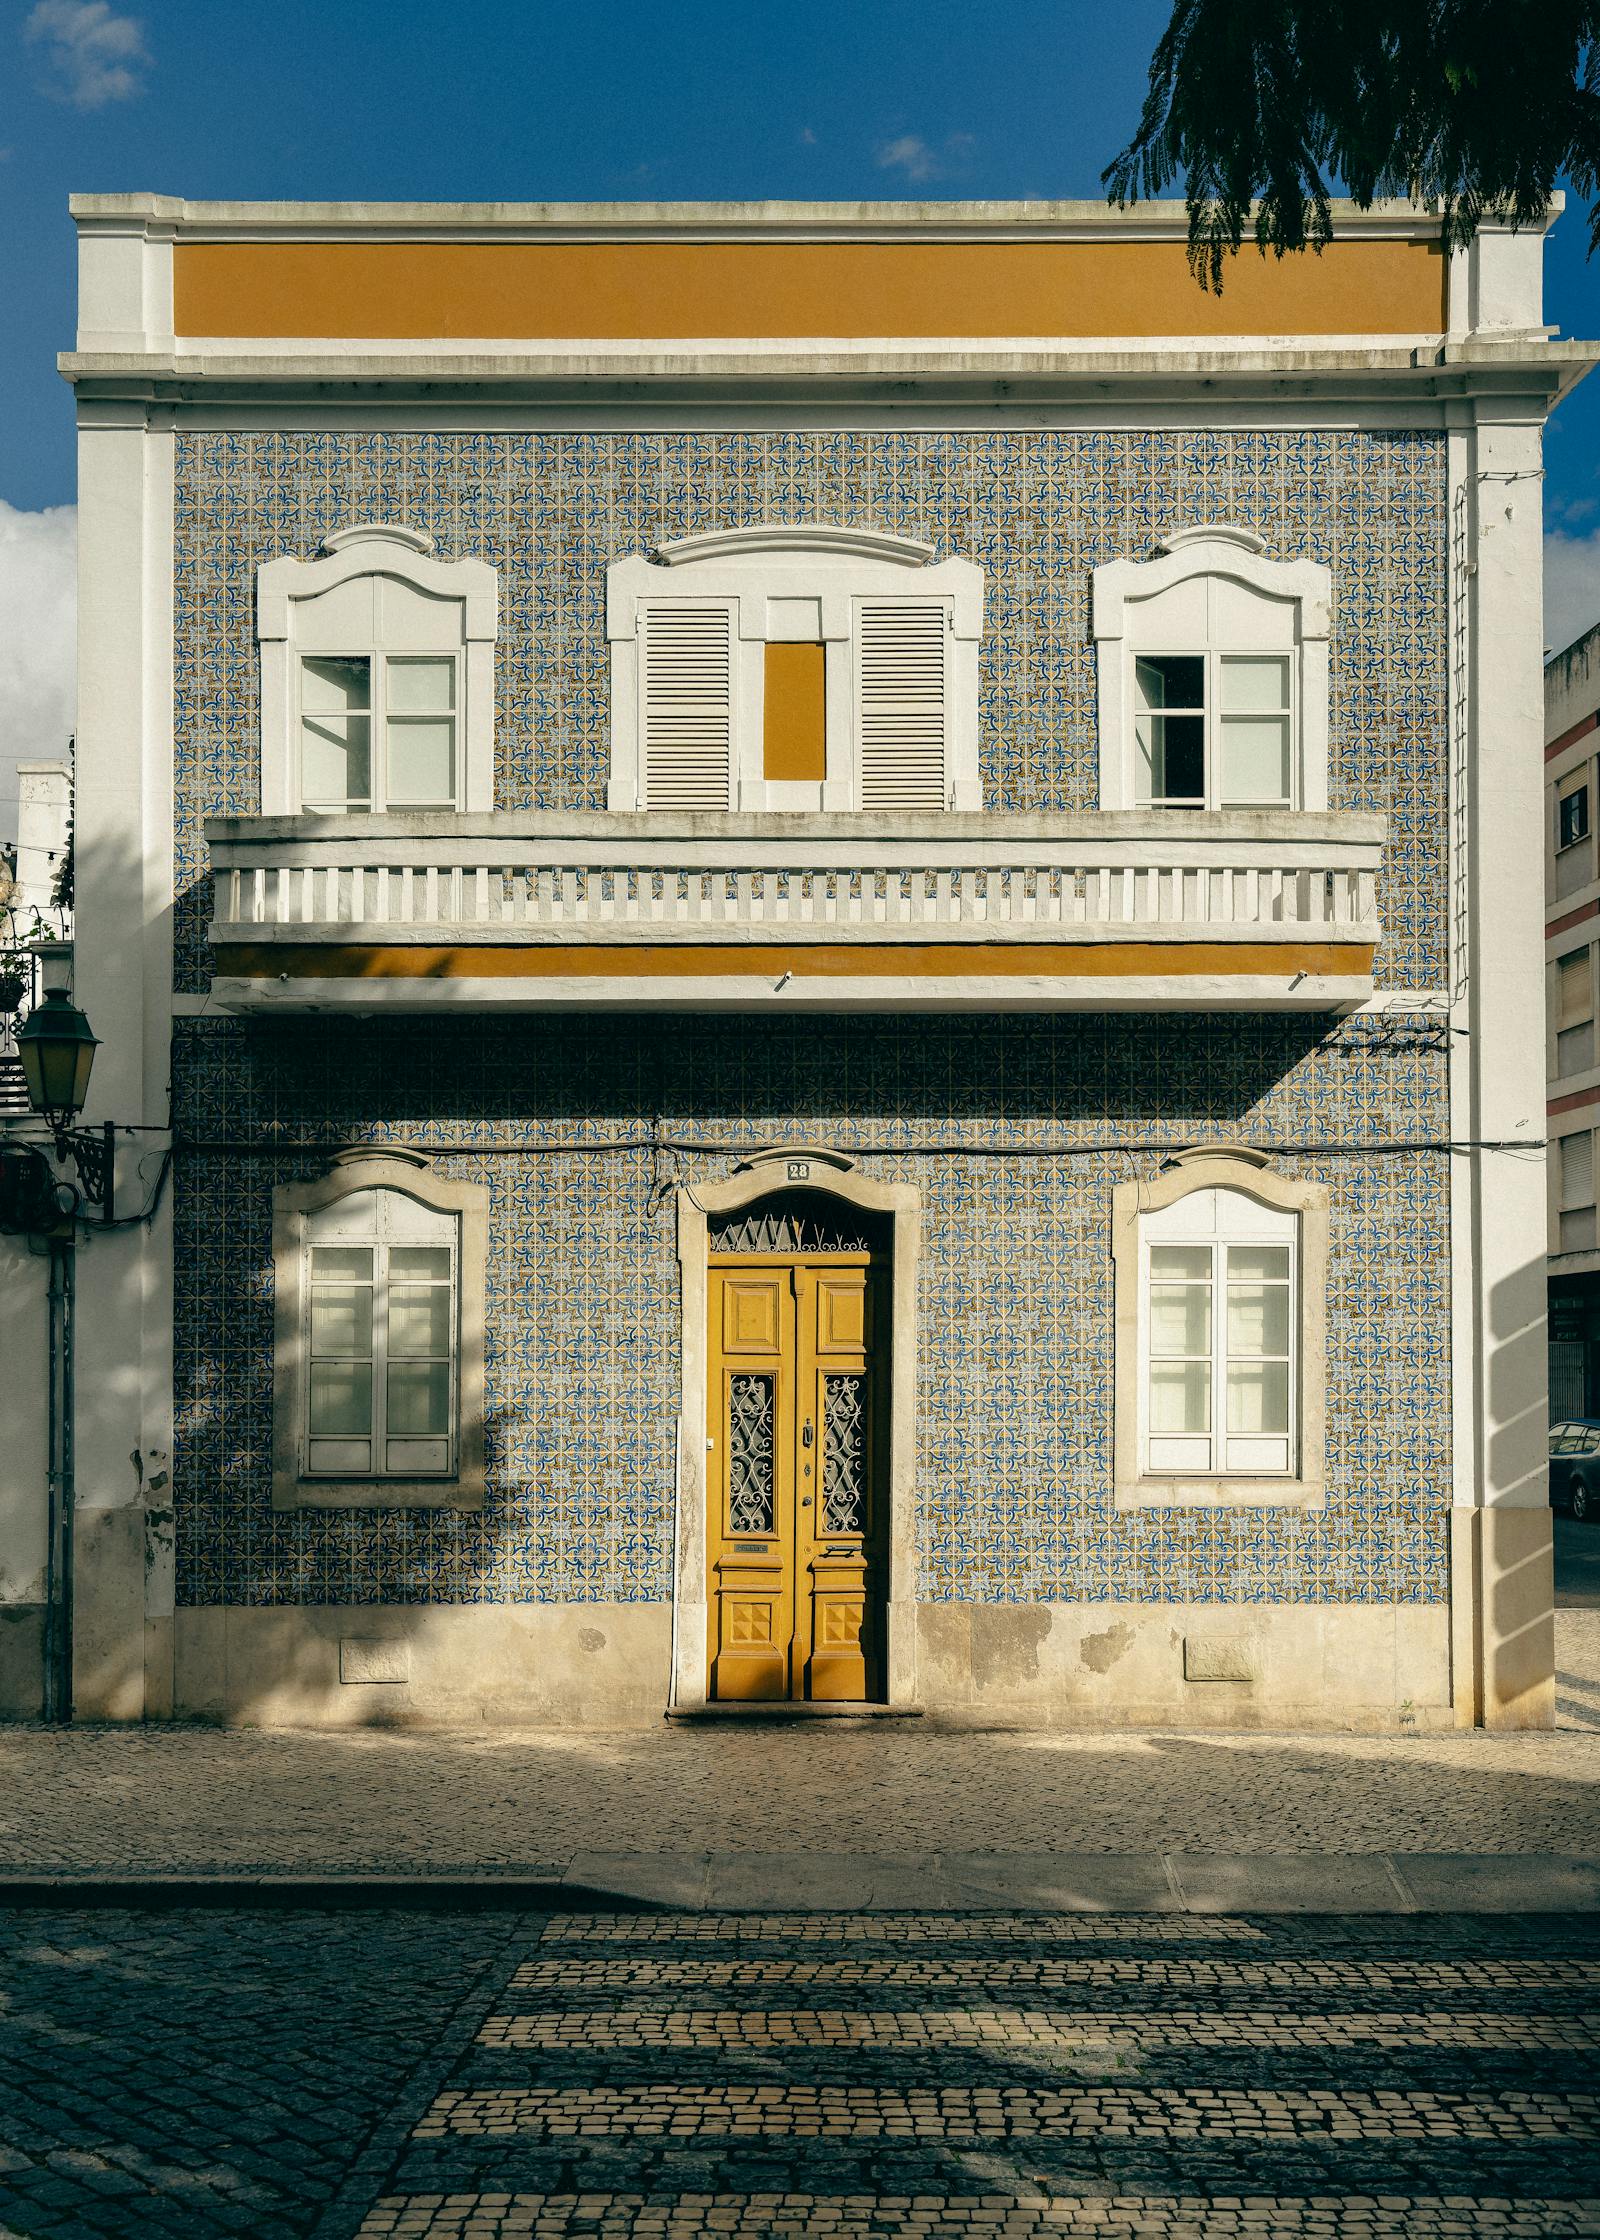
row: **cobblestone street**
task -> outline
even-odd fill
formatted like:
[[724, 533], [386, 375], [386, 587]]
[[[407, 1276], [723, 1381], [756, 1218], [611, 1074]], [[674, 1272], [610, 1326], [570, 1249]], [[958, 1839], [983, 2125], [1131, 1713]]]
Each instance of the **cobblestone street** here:
[[269, 2240], [498, 2240], [507, 2235], [1159, 2235], [1511, 2235], [1600, 2233], [1600, 1924], [1551, 1920], [663, 1915], [580, 1917], [221, 1911], [164, 1914], [24, 1913], [6, 1917], [0, 2024], [0, 2230], [11, 2240], [247, 2235]]

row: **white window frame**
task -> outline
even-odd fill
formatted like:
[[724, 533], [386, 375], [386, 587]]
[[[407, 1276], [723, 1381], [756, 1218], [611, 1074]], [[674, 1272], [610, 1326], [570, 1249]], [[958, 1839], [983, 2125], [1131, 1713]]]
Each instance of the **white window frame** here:
[[[1159, 556], [1143, 563], [1119, 558], [1093, 570], [1093, 629], [1096, 642], [1101, 809], [1153, 811], [1138, 801], [1134, 666], [1138, 658], [1204, 654], [1208, 661], [1207, 807], [1217, 799], [1210, 731], [1220, 714], [1215, 659], [1228, 656], [1290, 657], [1291, 801], [1294, 809], [1327, 810], [1329, 798], [1328, 725], [1332, 577], [1328, 567], [1308, 560], [1282, 561], [1267, 558], [1264, 540], [1253, 532], [1227, 523], [1177, 530], [1164, 539]], [[1180, 644], [1159, 611], [1162, 595], [1194, 582], [1234, 586], [1263, 604], [1260, 643], [1230, 636], [1224, 645], [1214, 635], [1209, 594], [1206, 626], [1186, 632]], [[1285, 643], [1280, 617], [1290, 608], [1291, 642]]]
[[[875, 530], [808, 524], [755, 526], [685, 537], [612, 562], [607, 576], [607, 630], [611, 653], [611, 768], [606, 802], [612, 811], [633, 812], [647, 808], [640, 656], [641, 617], [651, 604], [712, 605], [730, 612], [734, 655], [733, 726], [728, 809], [750, 811], [855, 811], [861, 807], [856, 673], [857, 615], [863, 601], [938, 602], [948, 614], [944, 807], [952, 812], [982, 809], [978, 743], [978, 647], [983, 625], [984, 572], [976, 563], [956, 557], [937, 562], [932, 544]], [[795, 640], [794, 601], [818, 612], [825, 657], [826, 774], [821, 784], [767, 780], [764, 768], [765, 645]]]
[[[1175, 1155], [1154, 1181], [1119, 1185], [1113, 1192], [1112, 1237], [1115, 1284], [1114, 1503], [1119, 1510], [1163, 1506], [1279, 1506], [1318, 1510], [1325, 1501], [1326, 1304], [1329, 1194], [1327, 1186], [1274, 1173], [1264, 1155], [1231, 1145], [1206, 1145]], [[1290, 1385], [1290, 1467], [1229, 1467], [1225, 1433], [1226, 1373], [1216, 1365], [1225, 1347], [1225, 1302], [1213, 1296], [1210, 1460], [1204, 1466], [1156, 1467], [1151, 1464], [1148, 1402], [1150, 1378], [1149, 1255], [1152, 1244], [1208, 1241], [1177, 1236], [1162, 1216], [1199, 1192], [1218, 1192], [1250, 1202], [1270, 1218], [1240, 1223], [1237, 1244], [1291, 1242]], [[1231, 1235], [1226, 1203], [1221, 1202], [1212, 1234], [1213, 1283]]]
[[[301, 660], [306, 652], [318, 658], [372, 658], [375, 678], [382, 659], [395, 656], [450, 657], [455, 661], [455, 810], [486, 813], [494, 807], [494, 659], [498, 612], [497, 571], [476, 558], [446, 561], [433, 557], [433, 539], [424, 532], [390, 524], [355, 524], [324, 537], [319, 558], [308, 561], [284, 554], [261, 565], [257, 579], [257, 621], [261, 690], [261, 803], [263, 815], [301, 815]], [[306, 623], [315, 602], [362, 578], [391, 578], [417, 596], [400, 604], [401, 619], [390, 629], [374, 633], [374, 642], [305, 645]], [[387, 755], [374, 705], [371, 750], [375, 802], [383, 800]], [[395, 814], [423, 813], [401, 803]]]
[[[312, 1182], [285, 1184], [274, 1191], [273, 1255], [275, 1298], [273, 1505], [275, 1509], [441, 1506], [479, 1510], [484, 1500], [484, 1346], [487, 1192], [482, 1186], [445, 1180], [419, 1154], [358, 1152], [337, 1158], [330, 1173]], [[375, 1448], [371, 1467], [312, 1468], [309, 1454], [311, 1251], [313, 1243], [339, 1241], [326, 1234], [316, 1237], [318, 1218], [353, 1196], [373, 1192], [395, 1193], [452, 1225], [454, 1242], [453, 1309], [455, 1370], [446, 1468], [387, 1469]]]

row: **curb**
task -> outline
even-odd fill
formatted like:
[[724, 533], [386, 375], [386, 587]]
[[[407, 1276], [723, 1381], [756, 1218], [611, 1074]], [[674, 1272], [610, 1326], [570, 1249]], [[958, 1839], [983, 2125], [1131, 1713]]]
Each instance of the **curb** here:
[[1460, 1854], [929, 1854], [882, 1857], [862, 1853], [581, 1853], [568, 1863], [517, 1870], [401, 1873], [0, 1873], [0, 1907], [12, 1909], [302, 1908], [307, 1910], [524, 1911], [583, 1913], [787, 1913], [1297, 1915], [1439, 1914], [1504, 1916], [1600, 1913], [1600, 1863], [1590, 1857], [1540, 1853]]

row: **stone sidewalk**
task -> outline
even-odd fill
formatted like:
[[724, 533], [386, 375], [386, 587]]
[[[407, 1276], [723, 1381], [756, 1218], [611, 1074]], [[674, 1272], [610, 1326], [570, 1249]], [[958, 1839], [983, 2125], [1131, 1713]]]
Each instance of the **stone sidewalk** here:
[[1549, 1733], [1412, 1732], [1385, 1736], [1217, 1732], [972, 1731], [926, 1722], [667, 1725], [612, 1731], [270, 1731], [182, 1728], [0, 1728], [0, 1878], [14, 1895], [35, 1883], [277, 1879], [285, 1896], [307, 1879], [523, 1883], [527, 1902], [630, 1902], [718, 1908], [843, 1906], [1089, 1908], [1202, 1911], [1571, 1907], [1600, 1904], [1600, 1607], [1558, 1612], [1559, 1728]]

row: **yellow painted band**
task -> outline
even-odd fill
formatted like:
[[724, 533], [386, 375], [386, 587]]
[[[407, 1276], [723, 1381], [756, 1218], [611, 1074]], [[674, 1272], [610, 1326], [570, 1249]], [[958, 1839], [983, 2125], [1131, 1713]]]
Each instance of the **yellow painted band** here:
[[220, 944], [213, 949], [214, 969], [221, 977], [420, 979], [703, 977], [730, 978], [791, 974], [797, 977], [1056, 977], [1333, 976], [1370, 976], [1373, 952], [1369, 945], [1332, 943], [1148, 943], [1055, 944], [722, 944], [485, 946], [456, 945]]
[[1181, 242], [572, 242], [179, 243], [174, 250], [175, 326], [191, 337], [466, 340], [794, 339], [1326, 335], [1437, 332], [1444, 327], [1445, 262], [1435, 241], [1381, 240], [1335, 243], [1322, 253], [1268, 260], [1248, 251], [1233, 262], [1220, 297], [1198, 287]]

